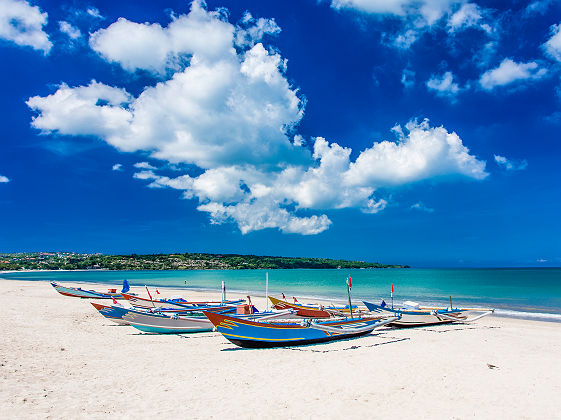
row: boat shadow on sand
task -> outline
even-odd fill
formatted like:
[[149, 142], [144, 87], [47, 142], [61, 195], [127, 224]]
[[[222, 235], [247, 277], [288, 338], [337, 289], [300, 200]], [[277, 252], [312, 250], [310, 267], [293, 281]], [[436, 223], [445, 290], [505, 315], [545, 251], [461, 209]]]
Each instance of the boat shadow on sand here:
[[409, 337], [400, 338], [394, 337], [384, 337], [377, 335], [369, 337], [353, 337], [336, 341], [336, 342], [330, 344], [349, 342], [361, 339], [363, 340], [370, 338], [381, 338], [387, 340], [382, 342], [377, 342], [373, 344], [361, 345], [355, 345], [345, 348], [334, 348], [321, 350], [317, 347], [326, 346], [326, 343], [314, 343], [305, 345], [264, 348], [259, 349], [255, 348], [231, 347], [221, 349], [220, 351], [244, 351], [267, 350], [280, 350], [303, 351], [322, 353], [338, 352], [363, 348], [376, 347], [410, 340]]
[[489, 329], [498, 329], [502, 327], [498, 326], [471, 326], [459, 325], [452, 328], [450, 327], [446, 328], [442, 328], [434, 329], [436, 328], [419, 327], [409, 328], [409, 330], [424, 331], [434, 333], [446, 333], [458, 331], [472, 330]]

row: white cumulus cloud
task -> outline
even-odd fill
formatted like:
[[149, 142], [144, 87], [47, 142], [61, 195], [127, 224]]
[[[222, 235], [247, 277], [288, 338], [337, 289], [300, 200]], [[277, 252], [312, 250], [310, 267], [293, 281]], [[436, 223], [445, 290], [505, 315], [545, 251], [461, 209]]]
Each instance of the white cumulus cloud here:
[[90, 47], [97, 52], [108, 61], [117, 63], [130, 72], [139, 69], [162, 74], [168, 69], [176, 70], [182, 67], [184, 61], [188, 58], [199, 61], [214, 61], [229, 55], [235, 57], [235, 52], [233, 48], [234, 27], [226, 21], [226, 17], [219, 11], [211, 12], [206, 11], [203, 2], [195, 0], [191, 6], [191, 11], [188, 15], [172, 16], [172, 20], [166, 28], [157, 23], [150, 24], [133, 22], [121, 17], [107, 28], [98, 30], [90, 36]]
[[519, 63], [507, 58], [501, 62], [499, 66], [483, 73], [479, 81], [484, 90], [491, 90], [498, 86], [503, 86], [511, 84], [515, 82], [539, 79], [543, 77], [547, 72], [545, 68], [540, 68], [537, 62]]
[[553, 25], [551, 28], [551, 32], [552, 36], [543, 46], [547, 54], [556, 60], [561, 62], [561, 24], [557, 25]]
[[122, 171], [122, 164], [118, 163], [112, 166], [112, 170], [115, 171]]
[[[119, 88], [94, 81], [85, 86], [71, 87], [62, 83], [52, 95], [31, 97], [26, 104], [37, 113], [31, 123], [44, 134], [55, 133], [74, 136], [95, 136], [124, 152], [137, 152], [166, 163], [195, 165], [198, 170], [172, 177], [162, 175], [161, 170], [146, 162], [137, 162], [134, 177], [153, 188], [171, 188], [179, 190], [184, 198], [196, 200], [198, 209], [209, 214], [212, 223], [235, 222], [242, 233], [273, 227], [287, 233], [316, 234], [328, 229], [332, 222], [325, 212], [345, 208], [356, 208], [366, 213], [381, 212], [389, 203], [377, 193], [377, 188], [397, 186], [435, 177], [463, 176], [474, 179], [484, 179], [487, 175], [484, 162], [472, 155], [457, 134], [440, 127], [431, 127], [427, 121], [412, 121], [403, 128], [397, 126], [398, 141], [377, 141], [351, 161], [351, 149], [319, 137], [307, 141], [295, 131], [304, 111], [304, 101], [286, 78], [286, 62], [277, 51], [267, 49], [259, 40], [263, 33], [278, 33], [270, 19], [267, 24], [247, 14], [237, 27], [227, 22], [224, 12], [208, 12], [200, 2], [194, 2], [189, 15], [175, 17], [167, 28], [119, 20], [95, 36], [93, 45], [107, 60], [117, 62], [128, 70], [140, 69], [153, 70], [164, 77], [170, 69], [170, 59], [188, 51], [193, 53], [188, 62], [154, 86], [148, 86], [136, 97]], [[159, 50], [151, 57], [138, 49], [130, 55], [120, 48], [121, 41], [142, 32], [149, 46], [161, 45], [161, 37], [172, 39], [172, 27], [179, 22], [187, 32], [181, 41], [190, 47]], [[213, 39], [204, 39], [214, 27], [219, 29]], [[100, 45], [110, 46], [114, 40], [117, 48], [111, 52]], [[133, 42], [132, 49], [141, 47]]]
[[21, 46], [29, 46], [37, 50], [42, 50], [46, 55], [50, 50], [52, 45], [47, 33], [43, 31], [43, 26], [46, 25], [48, 15], [40, 10], [38, 6], [31, 6], [27, 1], [19, 0], [0, 0], [0, 39], [5, 39]]
[[454, 82], [454, 78], [452, 73], [449, 71], [443, 74], [442, 76], [432, 75], [430, 79], [426, 83], [427, 88], [436, 92], [437, 95], [443, 97], [454, 97], [461, 90], [458, 84]]
[[0, 176], [0, 183], [6, 183], [10, 182], [10, 179], [8, 177], [1, 175]]

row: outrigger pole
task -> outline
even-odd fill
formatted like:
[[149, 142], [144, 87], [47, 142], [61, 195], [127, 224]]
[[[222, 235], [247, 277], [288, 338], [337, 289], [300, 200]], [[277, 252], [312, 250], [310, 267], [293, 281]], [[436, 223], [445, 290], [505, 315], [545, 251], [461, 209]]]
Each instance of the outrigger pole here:
[[352, 306], [351, 299], [351, 288], [352, 286], [350, 273], [347, 280], [348, 294], [349, 306], [350, 312], [350, 316], [352, 320], [353, 318]]
[[269, 308], [268, 290], [268, 272], [266, 272], [266, 291], [265, 295], [266, 301], [266, 312], [268, 312]]

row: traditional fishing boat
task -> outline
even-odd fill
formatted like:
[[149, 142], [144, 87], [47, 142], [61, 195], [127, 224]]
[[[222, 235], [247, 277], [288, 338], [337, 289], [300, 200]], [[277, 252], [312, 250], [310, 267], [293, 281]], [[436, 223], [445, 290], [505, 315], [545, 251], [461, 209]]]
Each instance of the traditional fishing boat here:
[[99, 313], [107, 319], [121, 325], [130, 325], [127, 321], [122, 318], [127, 312], [123, 306], [115, 305], [104, 305], [94, 302], [90, 302]]
[[194, 316], [203, 317], [202, 310], [225, 313], [234, 313], [238, 307], [234, 306], [210, 306], [194, 308], [171, 309], [163, 308], [150, 308], [152, 309], [135, 308], [131, 305], [125, 306], [115, 301], [113, 305], [104, 305], [94, 302], [90, 302], [99, 313], [106, 318], [120, 324], [131, 324], [126, 320], [126, 315], [133, 312], [136, 312], [144, 314], [157, 314], [170, 316], [172, 317], [178, 315], [185, 317]]
[[[129, 308], [123, 306], [119, 304], [108, 306], [92, 302], [90, 303], [106, 318], [119, 324], [126, 325], [130, 325], [144, 332], [162, 334], [170, 334], [187, 333], [209, 331], [213, 329], [213, 325], [201, 311], [201, 309], [182, 312], [180, 313], [167, 313], [163, 310], [154, 311], [148, 310]], [[269, 312], [255, 313], [248, 315], [231, 315], [238, 317], [250, 319], [271, 319], [284, 318], [290, 316], [293, 311], [289, 310], [273, 313]], [[203, 309], [210, 312], [217, 312], [223, 314], [235, 312], [236, 308], [226, 307], [208, 307]]]
[[[296, 311], [296, 315], [309, 318], [329, 318], [335, 315], [349, 313], [349, 306], [339, 306], [305, 305], [297, 303], [291, 303], [269, 296], [268, 297], [275, 309], [283, 310], [286, 309], [292, 309]], [[357, 307], [353, 305], [353, 312], [356, 312]]]
[[122, 293], [117, 293], [117, 289], [109, 289], [108, 292], [99, 292], [92, 290], [85, 290], [78, 287], [73, 287], [63, 286], [55, 282], [51, 282], [51, 284], [57, 292], [65, 296], [94, 299], [123, 299]]
[[338, 320], [320, 321], [309, 319], [298, 322], [291, 321], [282, 323], [271, 321], [254, 321], [216, 313], [203, 312], [222, 335], [232, 343], [241, 347], [258, 348], [280, 347], [320, 343], [357, 337], [367, 334], [380, 327], [398, 319], [397, 315], [390, 318], [346, 318]]
[[[402, 328], [406, 328], [430, 326], [455, 323], [469, 323], [488, 315], [494, 312], [494, 310], [481, 308], [423, 307], [414, 302], [405, 302], [404, 306], [392, 308], [388, 307], [384, 302], [380, 305], [364, 301], [364, 304], [371, 313], [400, 315], [399, 319], [388, 324], [393, 327]], [[482, 312], [483, 313], [468, 320], [466, 312]]]
[[244, 299], [235, 300], [213, 301], [188, 301], [182, 298], [170, 299], [149, 299], [126, 293], [122, 293], [122, 297], [132, 305], [138, 308], [150, 309], [155, 308], [165, 308], [178, 309], [202, 307], [207, 307], [211, 305], [221, 306], [226, 305], [235, 305], [243, 303]]
[[212, 331], [213, 327], [212, 323], [201, 313], [193, 313], [188, 316], [170, 315], [159, 313], [152, 313], [135, 310], [128, 310], [123, 318], [128, 324], [141, 331], [150, 333], [165, 334], [174, 334]]

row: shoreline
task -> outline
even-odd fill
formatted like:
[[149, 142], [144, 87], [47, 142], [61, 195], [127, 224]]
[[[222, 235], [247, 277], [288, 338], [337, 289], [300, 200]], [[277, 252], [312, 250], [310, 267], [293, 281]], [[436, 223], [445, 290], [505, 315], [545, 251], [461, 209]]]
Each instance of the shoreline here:
[[[238, 348], [215, 332], [175, 335], [159, 335], [140, 333], [132, 327], [113, 324], [94, 310], [88, 300], [63, 296], [45, 282], [12, 280], [0, 282], [0, 304], [4, 309], [0, 332], [1, 377], [0, 406], [10, 418], [107, 418], [107, 414], [125, 417], [177, 416], [177, 409], [187, 408], [192, 419], [239, 417], [251, 419], [288, 418], [352, 418], [392, 416], [434, 418], [556, 418], [561, 387], [557, 372], [561, 370], [561, 330], [556, 324], [488, 316], [468, 325], [449, 325], [412, 329], [383, 329], [359, 338], [309, 346], [256, 350]], [[164, 297], [173, 290], [179, 290], [185, 297], [215, 299], [221, 292], [199, 292], [167, 288]], [[263, 306], [264, 298], [255, 297], [254, 305]], [[133, 292], [142, 293], [143, 287], [132, 287]]]
[[[505, 308], [495, 308], [494, 317], [552, 323], [561, 323], [561, 313], [549, 312], [534, 312]], [[192, 286], [185, 288], [178, 288], [177, 286], [157, 285], [158, 286], [151, 285], [151, 289], [158, 288], [169, 290], [172, 294], [193, 293], [197, 294], [218, 293], [216, 289]], [[322, 296], [307, 295], [297, 295], [298, 299], [306, 300], [310, 303], [335, 304], [346, 304], [347, 300], [343, 298], [333, 298]], [[80, 288], [87, 284], [87, 288], [102, 290], [99, 286], [103, 286], [111, 284], [120, 290], [121, 286], [114, 283], [108, 283], [81, 281], [70, 281], [63, 284]], [[228, 289], [226, 294], [231, 294], [237, 297], [245, 298], [249, 292], [250, 297], [265, 298], [265, 292], [256, 290], [246, 290]], [[50, 283], [50, 280], [13, 280], [0, 277], [0, 281], [17, 281], [33, 283]], [[435, 302], [420, 302], [426, 306], [438, 306]], [[361, 299], [353, 298], [353, 304], [363, 305]], [[139, 288], [144, 295], [146, 290], [141, 286], [131, 286], [131, 288]], [[58, 270], [43, 270], [46, 271], [60, 271]], [[402, 301], [396, 300], [397, 305]], [[69, 271], [78, 271], [76, 270], [66, 270]], [[90, 270], [80, 270], [83, 271], [92, 271]]]

